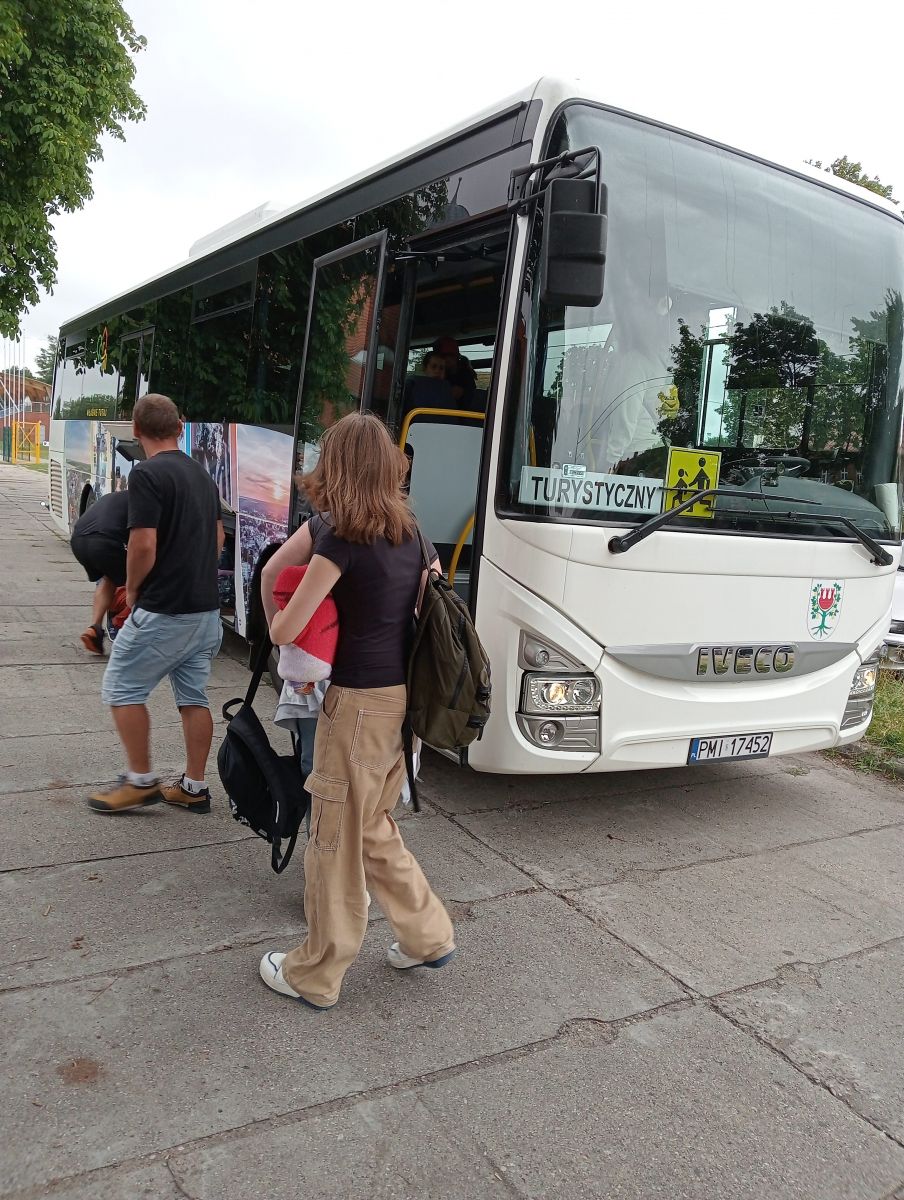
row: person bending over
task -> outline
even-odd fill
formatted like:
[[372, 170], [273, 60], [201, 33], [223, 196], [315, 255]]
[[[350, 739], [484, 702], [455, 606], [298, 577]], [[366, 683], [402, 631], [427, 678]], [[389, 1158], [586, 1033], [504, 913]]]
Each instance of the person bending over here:
[[97, 656], [104, 653], [105, 619], [113, 604], [117, 589], [124, 587], [126, 582], [126, 544], [128, 540], [128, 497], [126, 492], [114, 492], [100, 498], [79, 518], [73, 529], [70, 544], [74, 556], [85, 570], [90, 581], [96, 585], [92, 607], [91, 623], [80, 639], [86, 649]]

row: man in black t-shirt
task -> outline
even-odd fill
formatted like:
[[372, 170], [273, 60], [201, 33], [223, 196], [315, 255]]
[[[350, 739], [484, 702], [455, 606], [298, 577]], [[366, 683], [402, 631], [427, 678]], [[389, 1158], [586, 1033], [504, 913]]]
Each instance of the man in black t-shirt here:
[[84, 568], [90, 581], [96, 584], [92, 610], [92, 623], [81, 636], [82, 645], [93, 654], [102, 654], [105, 634], [104, 620], [112, 605], [116, 590], [126, 585], [126, 544], [128, 540], [128, 498], [126, 493], [114, 492], [97, 500], [78, 520], [73, 529], [70, 543], [74, 556]]
[[[113, 789], [90, 796], [88, 805], [101, 812], [125, 811], [162, 801], [197, 813], [210, 812], [210, 793], [204, 780], [213, 729], [206, 690], [211, 664], [222, 639], [217, 582], [217, 563], [224, 539], [218, 489], [205, 469], [178, 448], [183, 426], [175, 405], [165, 396], [150, 394], [138, 400], [133, 413], [134, 430], [147, 458], [132, 468], [127, 495], [129, 532], [126, 579], [127, 599], [132, 612], [115, 641], [103, 680], [102, 698], [109, 706], [127, 758], [127, 770]], [[168, 675], [182, 720], [187, 760], [181, 780], [162, 788], [150, 765], [148, 695]]]

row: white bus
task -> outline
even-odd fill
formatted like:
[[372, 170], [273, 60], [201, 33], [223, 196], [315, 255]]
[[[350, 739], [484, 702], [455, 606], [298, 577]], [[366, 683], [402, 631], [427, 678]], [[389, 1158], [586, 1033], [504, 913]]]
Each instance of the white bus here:
[[[186, 415], [186, 449], [209, 468], [235, 521], [221, 567], [224, 620], [246, 637], [260, 636], [254, 564], [306, 515], [292, 476], [313, 462], [322, 428], [359, 404], [380, 413], [409, 451], [413, 508], [471, 609], [494, 666], [493, 715], [466, 762], [480, 771], [548, 773], [611, 771], [795, 753], [856, 740], [867, 727], [900, 550], [904, 223], [891, 203], [803, 165], [792, 170], [583, 97], [548, 79], [460, 127], [309, 202], [208, 238], [184, 264], [63, 325], [54, 388], [50, 489], [52, 509], [63, 531], [100, 492], [125, 485], [133, 451], [128, 417], [136, 397], [149, 390], [171, 395]], [[421, 374], [426, 353], [452, 337], [466, 362], [446, 360], [471, 380], [466, 389]]]

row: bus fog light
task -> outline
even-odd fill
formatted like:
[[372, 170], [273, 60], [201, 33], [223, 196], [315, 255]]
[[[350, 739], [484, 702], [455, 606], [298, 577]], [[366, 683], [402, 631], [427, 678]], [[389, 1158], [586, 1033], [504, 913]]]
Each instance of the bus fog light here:
[[864, 663], [855, 671], [841, 724], [842, 730], [859, 726], [870, 720], [879, 671], [879, 661], [877, 656]]
[[564, 715], [554, 720], [517, 712], [516, 720], [521, 733], [532, 744], [544, 750], [558, 752], [598, 753], [600, 748], [600, 714], [580, 715]]
[[557, 677], [529, 674], [525, 674], [522, 695], [522, 712], [535, 714], [566, 713], [570, 714], [593, 713], [599, 711], [600, 693], [598, 681], [592, 676]]

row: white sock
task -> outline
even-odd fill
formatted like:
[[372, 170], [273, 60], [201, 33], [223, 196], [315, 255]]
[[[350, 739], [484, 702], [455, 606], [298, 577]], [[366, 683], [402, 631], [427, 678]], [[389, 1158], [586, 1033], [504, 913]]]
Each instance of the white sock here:
[[186, 775], [182, 776], [182, 789], [191, 794], [199, 794], [207, 789], [206, 780], [199, 781], [192, 779]]
[[148, 787], [158, 781], [158, 777], [155, 772], [140, 773], [131, 771], [127, 771], [126, 775], [128, 782], [137, 787]]

